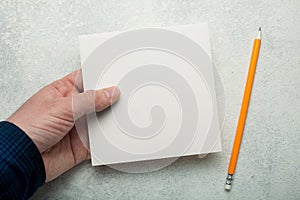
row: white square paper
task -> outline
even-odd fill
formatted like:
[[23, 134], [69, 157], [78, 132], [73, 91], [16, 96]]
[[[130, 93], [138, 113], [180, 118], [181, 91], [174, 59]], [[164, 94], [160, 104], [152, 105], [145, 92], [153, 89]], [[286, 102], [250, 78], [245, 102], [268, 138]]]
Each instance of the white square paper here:
[[221, 142], [212, 63], [211, 59], [208, 28], [207, 24], [190, 25], [160, 28], [148, 28], [122, 32], [105, 33], [80, 36], [80, 52], [82, 65], [84, 90], [92, 90], [117, 85], [121, 91], [121, 96], [118, 102], [110, 108], [101, 113], [88, 115], [88, 126], [92, 165], [102, 165], [185, 156], [189, 155], [202, 154], [221, 151]]

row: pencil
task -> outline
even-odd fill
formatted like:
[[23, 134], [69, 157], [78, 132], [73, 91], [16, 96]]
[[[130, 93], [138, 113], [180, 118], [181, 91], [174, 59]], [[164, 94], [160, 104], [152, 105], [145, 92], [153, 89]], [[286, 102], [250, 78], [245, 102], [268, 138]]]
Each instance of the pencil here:
[[231, 188], [234, 173], [236, 168], [242, 137], [247, 114], [249, 103], [254, 79], [256, 67], [259, 53], [261, 40], [261, 27], [259, 27], [258, 34], [258, 35], [254, 41], [250, 63], [246, 84], [244, 92], [244, 95], [240, 112], [235, 138], [233, 146], [232, 151], [230, 162], [228, 168], [228, 174], [226, 180], [225, 186], [225, 190], [229, 191]]

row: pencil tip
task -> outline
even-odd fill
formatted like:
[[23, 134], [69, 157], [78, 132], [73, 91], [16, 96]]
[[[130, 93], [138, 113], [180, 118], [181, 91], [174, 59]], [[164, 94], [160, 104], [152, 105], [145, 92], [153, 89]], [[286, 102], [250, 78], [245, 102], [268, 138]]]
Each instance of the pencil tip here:
[[261, 39], [261, 35], [262, 31], [261, 32], [261, 27], [259, 27], [258, 31], [258, 35], [257, 35], [256, 39]]

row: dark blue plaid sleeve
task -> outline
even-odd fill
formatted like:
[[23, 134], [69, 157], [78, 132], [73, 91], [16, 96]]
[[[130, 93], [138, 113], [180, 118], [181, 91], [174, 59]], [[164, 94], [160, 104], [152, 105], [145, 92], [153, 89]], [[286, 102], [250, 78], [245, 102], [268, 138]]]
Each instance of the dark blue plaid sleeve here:
[[0, 199], [28, 199], [40, 186], [44, 184], [45, 180], [45, 169], [43, 161], [38, 149], [29, 137], [19, 128], [13, 124], [5, 121], [6, 122], [0, 122]]

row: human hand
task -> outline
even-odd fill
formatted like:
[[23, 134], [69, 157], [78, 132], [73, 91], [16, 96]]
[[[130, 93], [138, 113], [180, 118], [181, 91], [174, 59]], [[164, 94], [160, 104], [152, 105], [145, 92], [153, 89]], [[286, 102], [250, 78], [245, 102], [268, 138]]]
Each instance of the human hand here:
[[[87, 134], [87, 129], [77, 131], [74, 125], [76, 120], [80, 120], [83, 127], [86, 127], [85, 114], [95, 111], [98, 112], [103, 110], [116, 102], [120, 95], [120, 90], [116, 87], [112, 87], [94, 91], [91, 90], [83, 92], [81, 70], [77, 70], [61, 79], [54, 82], [48, 85], [42, 89], [25, 102], [8, 120], [18, 126], [28, 135], [38, 148], [42, 156], [44, 162], [46, 173], [46, 181], [51, 181], [64, 172], [83, 161], [89, 159], [90, 155], [88, 150], [80, 138], [86, 138], [88, 135], [80, 136], [77, 134]], [[73, 102], [77, 102], [75, 105]]]

